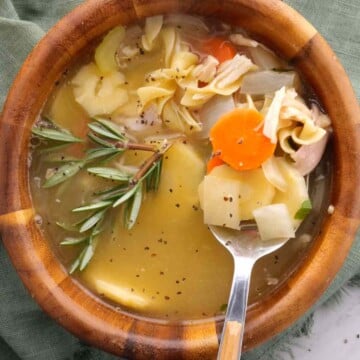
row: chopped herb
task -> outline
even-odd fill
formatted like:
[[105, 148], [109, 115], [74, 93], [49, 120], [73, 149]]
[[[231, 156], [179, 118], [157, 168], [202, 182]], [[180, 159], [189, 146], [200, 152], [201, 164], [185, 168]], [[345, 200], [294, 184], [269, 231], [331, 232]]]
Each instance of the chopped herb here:
[[294, 217], [296, 219], [300, 220], [304, 220], [308, 214], [309, 214], [312, 209], [312, 205], [310, 201], [311, 200], [305, 200], [301, 205], [300, 209], [297, 211]]

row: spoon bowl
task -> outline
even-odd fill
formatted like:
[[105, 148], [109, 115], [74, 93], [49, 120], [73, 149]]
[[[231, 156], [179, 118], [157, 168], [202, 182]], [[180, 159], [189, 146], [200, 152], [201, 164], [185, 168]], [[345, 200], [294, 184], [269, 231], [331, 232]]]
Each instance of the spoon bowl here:
[[288, 238], [283, 238], [268, 240], [266, 241], [262, 240], [255, 224], [251, 222], [242, 226], [240, 231], [218, 226], [210, 226], [209, 228], [214, 236], [231, 254], [234, 260], [234, 272], [227, 310], [226, 312], [218, 356], [218, 360], [235, 360], [240, 359], [241, 355], [243, 337], [251, 274], [255, 262], [260, 258], [278, 249], [288, 241]]

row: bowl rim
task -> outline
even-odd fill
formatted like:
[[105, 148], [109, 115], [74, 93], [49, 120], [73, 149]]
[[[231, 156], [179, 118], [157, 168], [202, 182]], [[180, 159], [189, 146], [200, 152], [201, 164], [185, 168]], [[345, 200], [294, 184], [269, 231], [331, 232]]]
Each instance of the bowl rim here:
[[[0, 163], [5, 171], [0, 183], [0, 226], [3, 242], [20, 277], [34, 298], [47, 313], [68, 330], [91, 344], [118, 355], [140, 358], [145, 355], [160, 353], [170, 358], [174, 354], [211, 356], [216, 352], [222, 320], [207, 320], [191, 323], [177, 323], [136, 319], [102, 301], [68, 275], [65, 268], [58, 262], [35, 224], [33, 207], [28, 189], [27, 154], [31, 125], [37, 116], [53, 86], [54, 80], [66, 69], [85, 47], [118, 23], [127, 23], [143, 17], [174, 10], [174, 6], [185, 12], [209, 15], [218, 13], [229, 22], [238, 21], [238, 15], [244, 22], [244, 27], [254, 35], [293, 63], [315, 89], [334, 122], [335, 172], [331, 202], [335, 207], [334, 213], [325, 217], [323, 229], [299, 269], [292, 274], [273, 296], [253, 306], [247, 314], [244, 348], [249, 349], [270, 338], [286, 328], [307, 311], [327, 288], [346, 258], [360, 222], [360, 192], [358, 185], [360, 181], [360, 145], [357, 141], [360, 121], [359, 105], [345, 72], [327, 43], [303, 17], [284, 3], [264, 0], [197, 1], [193, 0], [177, 1], [154, 0], [151, 8], [141, 0], [110, 0], [103, 3], [96, 0], [90, 0], [76, 8], [57, 23], [32, 51], [22, 67], [9, 92], [0, 122]], [[272, 30], [280, 37], [276, 41], [263, 33], [251, 31], [254, 27], [255, 14], [272, 16], [272, 21], [281, 29], [288, 29], [295, 40], [293, 44], [280, 36], [280, 30]], [[298, 33], [297, 29], [290, 30], [294, 24], [304, 31]], [[327, 77], [326, 86], [318, 80]], [[316, 68], [319, 74], [314, 73], [312, 67]], [[232, 11], [240, 7], [242, 12]], [[274, 6], [278, 12], [273, 14]], [[327, 93], [329, 87], [332, 94]]]

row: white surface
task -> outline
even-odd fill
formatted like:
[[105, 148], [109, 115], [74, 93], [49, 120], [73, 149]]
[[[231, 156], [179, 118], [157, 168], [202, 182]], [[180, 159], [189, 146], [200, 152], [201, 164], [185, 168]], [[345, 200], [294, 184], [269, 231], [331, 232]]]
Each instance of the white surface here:
[[324, 305], [317, 310], [314, 315], [314, 323], [310, 335], [301, 337], [296, 340], [296, 345], [292, 345], [293, 358], [290, 354], [288, 359], [303, 360], [360, 360], [360, 289], [346, 286], [338, 304], [334, 303]]

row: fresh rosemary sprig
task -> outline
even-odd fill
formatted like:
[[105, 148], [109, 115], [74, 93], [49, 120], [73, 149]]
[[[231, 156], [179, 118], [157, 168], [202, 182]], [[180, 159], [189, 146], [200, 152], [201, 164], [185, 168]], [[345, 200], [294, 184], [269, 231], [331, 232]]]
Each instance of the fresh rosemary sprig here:
[[[51, 154], [46, 157], [46, 161], [62, 164], [63, 165], [55, 167], [43, 185], [43, 187], [48, 188], [55, 186], [69, 179], [78, 173], [83, 168], [95, 162], [106, 163], [127, 150], [139, 150], [156, 152], [156, 148], [153, 145], [132, 143], [130, 142], [121, 128], [112, 122], [106, 119], [94, 118], [92, 122], [88, 124], [89, 130], [87, 136], [96, 147], [92, 147], [85, 152], [84, 158], [80, 159], [72, 157], [55, 157]], [[85, 142], [83, 140], [74, 136], [67, 130], [53, 124], [50, 120], [46, 119], [37, 126], [32, 129], [32, 133], [41, 140], [56, 142], [57, 144], [51, 148], [56, 150], [60, 147], [68, 146], [77, 143]]]
[[166, 152], [171, 145], [166, 145], [147, 160], [135, 175], [131, 176], [116, 169], [104, 167], [88, 168], [89, 172], [106, 179], [110, 179], [121, 183], [101, 193], [89, 204], [71, 210], [76, 213], [91, 212], [89, 216], [85, 217], [81, 222], [75, 225], [80, 234], [90, 231], [90, 236], [84, 237], [67, 239], [61, 245], [75, 245], [85, 242], [85, 246], [70, 268], [70, 274], [78, 269], [82, 271], [91, 259], [94, 254], [94, 239], [98, 233], [96, 229], [100, 227], [105, 218], [106, 214], [113, 208], [124, 205], [123, 212], [124, 216], [123, 220], [125, 229], [131, 229], [135, 224], [140, 211], [143, 197], [143, 188], [147, 191], [156, 191], [159, 185], [161, 170], [162, 155]]
[[[135, 224], [141, 208], [144, 190], [148, 192], [157, 190], [160, 182], [163, 155], [172, 145], [166, 141], [160, 149], [152, 145], [146, 144], [131, 143], [120, 127], [108, 120], [96, 118], [88, 124], [89, 130], [87, 135], [94, 146], [87, 150], [83, 159], [79, 159], [69, 156], [58, 156], [50, 153], [44, 160], [60, 164], [48, 178], [42, 186], [48, 188], [59, 184], [75, 175], [79, 170], [84, 169], [95, 176], [116, 181], [117, 185], [97, 193], [91, 203], [72, 209], [73, 213], [90, 213], [77, 224], [70, 225], [58, 223], [58, 225], [68, 231], [76, 233], [82, 236], [65, 238], [61, 246], [83, 245], [83, 249], [70, 267], [69, 272], [72, 273], [77, 270], [83, 271], [95, 253], [95, 239], [100, 232], [107, 213], [116, 207], [123, 205], [124, 225], [126, 229], [131, 229]], [[107, 163], [112, 159], [127, 150], [137, 150], [153, 152], [151, 156], [143, 163], [135, 174], [130, 174], [115, 168], [100, 166], [88, 166], [90, 165]], [[57, 126], [49, 124], [52, 127], [34, 127], [33, 134], [39, 138], [64, 143], [68, 145], [84, 141], [75, 137], [69, 132]]]

